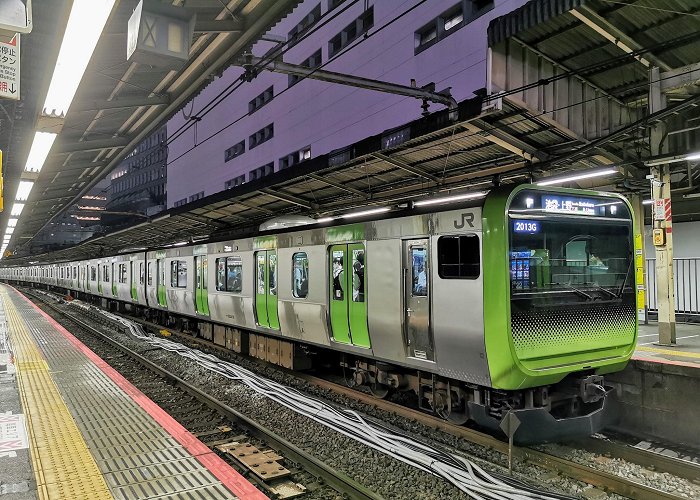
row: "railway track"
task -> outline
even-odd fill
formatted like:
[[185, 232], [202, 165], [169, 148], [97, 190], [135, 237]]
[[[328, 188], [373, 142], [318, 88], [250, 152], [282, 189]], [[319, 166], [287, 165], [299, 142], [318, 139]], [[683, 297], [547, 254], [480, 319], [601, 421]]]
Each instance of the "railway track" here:
[[[259, 449], [273, 448], [286, 463], [291, 463], [290, 472], [305, 471], [312, 480], [322, 487], [326, 485], [345, 498], [361, 500], [381, 500], [382, 497], [346, 475], [333, 469], [310, 454], [286, 440], [270, 429], [263, 426], [134, 351], [115, 340], [95, 326], [76, 316], [60, 309], [36, 294], [30, 294], [33, 298], [41, 300], [41, 304], [49, 309], [56, 315], [76, 325], [97, 339], [159, 377], [160, 381], [166, 381], [169, 387], [164, 387], [158, 380], [146, 379], [130, 372], [129, 367], [112, 356], [108, 356], [110, 364], [115, 362], [119, 371], [196, 436], [201, 438], [211, 448], [222, 453], [229, 462], [234, 461], [237, 468], [241, 469], [265, 492], [275, 498], [285, 498], [281, 491], [289, 492], [294, 489], [294, 483], [281, 485], [275, 481], [266, 481], [245, 469], [245, 462], [232, 458], [238, 454], [231, 445], [238, 443]], [[173, 390], [181, 391], [186, 397], [174, 395]], [[306, 488], [296, 483], [300, 495]]]
[[[514, 456], [531, 464], [545, 468], [594, 486], [608, 492], [639, 500], [656, 499], [677, 499], [685, 497], [666, 492], [611, 473], [568, 460], [537, 449], [515, 447]], [[275, 368], [323, 389], [327, 389], [363, 403], [369, 404], [402, 417], [413, 420], [427, 426], [447, 433], [478, 445], [490, 448], [503, 454], [508, 454], [508, 444], [495, 437], [466, 427], [458, 426], [428, 414], [388, 401], [379, 399], [351, 388], [311, 375], [288, 371], [276, 366]], [[693, 463], [668, 457], [611, 441], [589, 439], [576, 443], [576, 446], [591, 452], [610, 457], [619, 458], [655, 470], [694, 480], [700, 477], [700, 466]], [[206, 349], [230, 355], [228, 350], [209, 341], [195, 338], [190, 335], [168, 329], [173, 335], [189, 344], [195, 344]], [[176, 385], [184, 384], [190, 388], [187, 392], [198, 398], [211, 399], [210, 397], [170, 373]], [[121, 315], [147, 327], [158, 330], [161, 326], [131, 316]], [[153, 365], [152, 370], [158, 373], [164, 370], [131, 350], [136, 359], [141, 358], [145, 365]], [[237, 420], [236, 411], [218, 402], [222, 406], [217, 410], [228, 416], [229, 410], [233, 416], [232, 420]], [[69, 318], [82, 326], [93, 329], [78, 318]], [[46, 304], [59, 314], [69, 316], [48, 303]], [[353, 498], [377, 498], [370, 496], [347, 495]], [[341, 486], [335, 489], [341, 492]]]

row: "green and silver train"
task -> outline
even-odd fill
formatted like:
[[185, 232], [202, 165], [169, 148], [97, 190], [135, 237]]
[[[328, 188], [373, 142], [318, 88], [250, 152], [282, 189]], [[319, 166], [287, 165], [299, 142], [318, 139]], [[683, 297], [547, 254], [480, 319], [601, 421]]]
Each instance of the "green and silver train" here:
[[3, 279], [43, 284], [72, 292], [80, 298], [96, 298], [169, 325], [175, 324], [230, 349], [294, 369], [304, 369], [317, 364], [339, 364], [352, 384], [367, 386], [380, 398], [394, 391], [413, 391], [422, 407], [456, 423], [471, 421], [495, 429], [508, 411], [515, 412], [522, 423], [515, 436], [521, 444], [595, 432], [607, 423], [610, 403], [603, 375], [623, 369], [634, 349], [637, 331], [633, 261], [633, 224], [629, 203], [618, 194], [518, 185], [494, 189], [483, 198], [408, 208], [343, 223], [314, 224], [232, 240], [154, 250], [83, 261], [1, 270]]

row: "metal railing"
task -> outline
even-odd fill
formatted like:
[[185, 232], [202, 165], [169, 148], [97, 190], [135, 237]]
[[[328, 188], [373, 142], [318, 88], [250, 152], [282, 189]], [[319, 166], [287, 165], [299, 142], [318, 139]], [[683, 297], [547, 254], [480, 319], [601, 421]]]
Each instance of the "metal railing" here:
[[[690, 315], [700, 315], [700, 258], [675, 258], [673, 263], [674, 277], [675, 307], [676, 313]], [[646, 259], [646, 306], [648, 311], [658, 311], [656, 289], [657, 283], [655, 265], [655, 259]]]

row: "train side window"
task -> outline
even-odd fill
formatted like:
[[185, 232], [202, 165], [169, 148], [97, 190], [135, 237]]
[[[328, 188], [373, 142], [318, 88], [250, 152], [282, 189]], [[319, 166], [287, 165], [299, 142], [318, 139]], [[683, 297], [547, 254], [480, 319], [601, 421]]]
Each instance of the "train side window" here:
[[153, 285], [153, 264], [152, 262], [148, 262], [147, 267], [147, 283], [148, 287]]
[[354, 249], [352, 252], [352, 283], [353, 293], [352, 298], [353, 302], [365, 302], [365, 249]]
[[104, 265], [103, 266], [103, 280], [104, 282], [108, 282], [110, 281], [109, 272], [109, 268], [106, 264]]
[[304, 252], [298, 252], [293, 255], [293, 296], [297, 298], [306, 298], [308, 294], [308, 267], [309, 263], [307, 254]]
[[273, 253], [269, 253], [268, 257], [269, 261], [269, 291], [270, 295], [277, 295], [277, 288], [276, 279], [277, 275], [276, 264], [277, 256]]
[[472, 235], [452, 236], [443, 236], [438, 239], [438, 273], [441, 279], [477, 279], [480, 274], [480, 256], [479, 239], [477, 235], [471, 234]]
[[90, 281], [94, 282], [95, 281], [97, 280], [97, 271], [95, 266], [91, 266], [90, 269]]
[[225, 291], [226, 287], [226, 258], [217, 258], [216, 261], [216, 291]]
[[187, 288], [187, 262], [178, 260], [177, 261], [173, 260], [171, 263], [171, 286], [177, 288]]
[[127, 283], [127, 265], [125, 264], [120, 264], [119, 267], [119, 283]]
[[242, 260], [238, 257], [228, 257], [226, 260], [226, 291], [233, 292], [242, 292]]
[[142, 285], [144, 284], [144, 263], [142, 262], [140, 263], [139, 264], [139, 284]]
[[424, 247], [410, 247], [411, 254], [412, 276], [412, 295], [415, 297], [428, 297], [427, 268], [427, 249]]

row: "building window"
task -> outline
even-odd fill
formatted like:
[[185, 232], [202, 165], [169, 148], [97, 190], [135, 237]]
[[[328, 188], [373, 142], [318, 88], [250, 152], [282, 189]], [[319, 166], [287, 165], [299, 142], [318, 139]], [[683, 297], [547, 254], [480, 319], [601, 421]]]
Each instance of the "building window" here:
[[304, 252], [300, 252], [293, 254], [293, 263], [292, 274], [293, 285], [292, 289], [294, 297], [299, 298], [306, 298], [308, 294], [308, 272], [309, 262], [307, 254]]
[[373, 25], [373, 6], [372, 6], [335, 36], [329, 41], [329, 57], [333, 57], [359, 37], [370, 29]]
[[295, 26], [288, 34], [289, 47], [293, 46], [321, 17], [321, 5], [320, 3], [313, 8], [310, 13], [305, 16], [300, 23]]
[[435, 18], [415, 32], [415, 52], [416, 54], [434, 45], [462, 27], [468, 24], [481, 16], [493, 8], [494, 4], [493, 0], [463, 0]]
[[273, 86], [271, 86], [259, 95], [254, 99], [249, 102], [249, 114], [253, 113], [262, 107], [273, 99], [274, 95], [274, 90]]
[[343, 3], [346, 0], [328, 0], [328, 11], [330, 11], [334, 9]]
[[[320, 66], [322, 61], [322, 56], [321, 49], [319, 49], [305, 60], [300, 63], [300, 66], [307, 68], [312, 69], [316, 68]], [[288, 86], [291, 87], [300, 81], [304, 77], [297, 75], [288, 75]]]
[[307, 147], [289, 154], [279, 159], [279, 169], [282, 170], [290, 167], [311, 158], [311, 147], [307, 145]]
[[198, 200], [204, 198], [204, 191], [201, 191], [189, 197], [189, 202], [193, 202]]
[[171, 286], [175, 288], [187, 288], [187, 262], [180, 260], [172, 260], [171, 263]]
[[480, 273], [480, 247], [478, 235], [472, 234], [473, 235], [455, 236], [443, 236], [438, 239], [438, 273], [441, 279], [475, 279], [479, 277]]
[[240, 257], [229, 257], [216, 259], [217, 274], [216, 285], [216, 289], [219, 291], [225, 291], [238, 293], [242, 291], [242, 261]]
[[225, 182], [225, 190], [227, 190], [236, 187], [245, 183], [245, 174], [241, 175]]
[[274, 137], [274, 124], [269, 124], [269, 125], [261, 129], [249, 137], [249, 149], [252, 149]]
[[257, 168], [249, 172], [248, 177], [248, 181], [253, 181], [261, 178], [271, 174], [274, 172], [274, 162], [271, 162], [263, 166]]
[[239, 156], [245, 152], [245, 141], [243, 140], [231, 147], [225, 150], [225, 162], [227, 162], [238, 156]]

